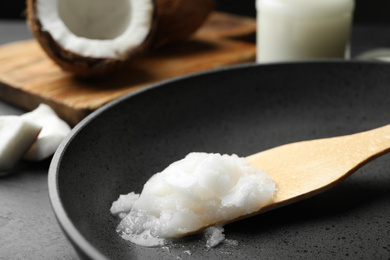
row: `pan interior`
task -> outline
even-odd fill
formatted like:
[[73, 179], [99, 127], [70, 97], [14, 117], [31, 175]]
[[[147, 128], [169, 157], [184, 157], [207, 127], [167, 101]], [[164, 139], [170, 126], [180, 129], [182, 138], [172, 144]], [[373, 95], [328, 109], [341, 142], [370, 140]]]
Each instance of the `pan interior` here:
[[[58, 198], [59, 203], [52, 200], [54, 208], [60, 207], [66, 212], [66, 216], [58, 216], [63, 229], [83, 257], [92, 256], [96, 251], [111, 259], [171, 259], [177, 257], [195, 259], [249, 259], [255, 256], [266, 258], [282, 258], [293, 257], [307, 259], [320, 256], [344, 257], [348, 254], [358, 256], [371, 255], [388, 256], [389, 240], [389, 222], [382, 216], [390, 215], [390, 190], [389, 157], [384, 156], [369, 164], [334, 189], [302, 202], [228, 225], [225, 229], [227, 238], [237, 240], [238, 246], [223, 245], [211, 250], [206, 250], [205, 243], [200, 236], [189, 237], [168, 248], [146, 248], [134, 245], [121, 239], [114, 231], [118, 221], [110, 215], [109, 208], [119, 195], [132, 191], [141, 192], [143, 184], [154, 174], [192, 151], [227, 153], [245, 156], [283, 144], [297, 141], [355, 133], [390, 123], [390, 92], [390, 67], [377, 63], [343, 62], [314, 62], [304, 63], [242, 66], [186, 77], [161, 84], [113, 102], [99, 110], [79, 125], [67, 142], [58, 152], [60, 156], [52, 162], [50, 183], [51, 195]], [[93, 248], [80, 244], [72, 228], [60, 219], [67, 219]]]

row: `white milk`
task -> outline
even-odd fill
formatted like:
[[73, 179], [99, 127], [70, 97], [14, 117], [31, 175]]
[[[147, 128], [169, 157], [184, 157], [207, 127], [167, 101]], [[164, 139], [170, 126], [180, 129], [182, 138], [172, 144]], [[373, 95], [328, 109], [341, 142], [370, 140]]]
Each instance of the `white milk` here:
[[301, 60], [307, 60], [321, 58], [348, 58], [349, 54], [348, 48], [354, 5], [354, 0], [257, 0], [256, 4], [257, 10], [257, 21], [258, 25], [257, 34], [257, 61], [262, 63]]

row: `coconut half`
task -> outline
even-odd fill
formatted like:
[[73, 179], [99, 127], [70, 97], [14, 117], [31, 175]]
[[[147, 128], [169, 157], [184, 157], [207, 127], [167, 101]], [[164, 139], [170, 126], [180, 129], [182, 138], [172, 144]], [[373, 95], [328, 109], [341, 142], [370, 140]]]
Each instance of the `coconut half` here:
[[200, 27], [214, 7], [214, 0], [199, 0], [193, 1], [181, 0], [40, 0], [27, 0], [27, 18], [30, 29], [44, 50], [55, 62], [65, 70], [84, 77], [103, 76], [112, 72], [133, 58], [153, 48], [174, 40], [183, 39], [191, 34]]

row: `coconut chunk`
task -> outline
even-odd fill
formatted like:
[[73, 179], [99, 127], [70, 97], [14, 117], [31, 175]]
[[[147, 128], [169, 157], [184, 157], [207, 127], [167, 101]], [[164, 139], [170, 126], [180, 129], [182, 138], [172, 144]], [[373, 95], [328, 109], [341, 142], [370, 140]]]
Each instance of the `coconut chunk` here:
[[20, 116], [0, 116], [0, 172], [4, 171], [11, 170], [16, 164], [24, 155], [36, 139], [42, 127], [32, 122], [23, 120]]
[[33, 122], [43, 128], [36, 140], [32, 145], [23, 158], [24, 159], [32, 161], [40, 161], [45, 159], [53, 155], [56, 150], [63, 139], [71, 130], [68, 124], [57, 116], [57, 115], [51, 107], [45, 104], [40, 104], [36, 109], [30, 112], [24, 114], [20, 116], [24, 121]]

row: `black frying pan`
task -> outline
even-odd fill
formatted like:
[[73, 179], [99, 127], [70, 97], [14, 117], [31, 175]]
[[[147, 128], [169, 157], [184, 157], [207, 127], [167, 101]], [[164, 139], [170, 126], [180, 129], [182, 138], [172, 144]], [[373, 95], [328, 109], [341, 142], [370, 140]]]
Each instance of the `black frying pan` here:
[[49, 188], [52, 204], [61, 226], [82, 257], [97, 259], [195, 259], [293, 259], [365, 258], [388, 259], [390, 255], [390, 157], [385, 155], [368, 164], [335, 188], [310, 199], [225, 226], [226, 238], [238, 241], [238, 246], [225, 245], [209, 250], [200, 236], [189, 237], [169, 248], [144, 248], [123, 240], [114, 232], [118, 221], [109, 214], [110, 204], [121, 194], [132, 191], [141, 192], [142, 187], [149, 177], [192, 151], [228, 153], [235, 153], [242, 157], [279, 145], [296, 141], [348, 134], [390, 124], [390, 65], [378, 63], [324, 61], [320, 62], [265, 65], [248, 65], [185, 77], [158, 84], [110, 103], [94, 113], [74, 128], [70, 136], [63, 143], [52, 160], [49, 176]]

